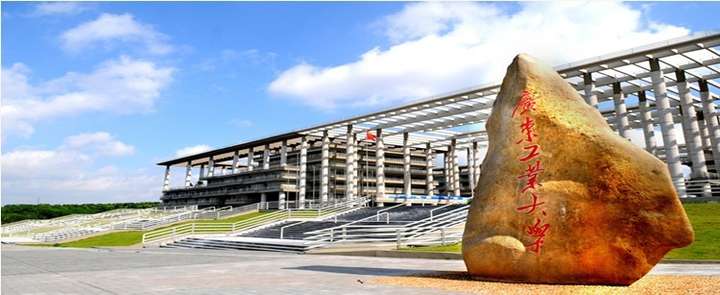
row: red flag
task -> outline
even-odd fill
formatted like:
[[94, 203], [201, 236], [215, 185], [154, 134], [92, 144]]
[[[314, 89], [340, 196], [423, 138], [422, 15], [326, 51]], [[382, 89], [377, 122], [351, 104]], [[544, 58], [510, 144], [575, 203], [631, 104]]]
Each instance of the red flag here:
[[372, 134], [369, 130], [368, 132], [367, 130], [366, 137], [365, 139], [371, 141], [376, 141], [377, 139], [376, 135]]

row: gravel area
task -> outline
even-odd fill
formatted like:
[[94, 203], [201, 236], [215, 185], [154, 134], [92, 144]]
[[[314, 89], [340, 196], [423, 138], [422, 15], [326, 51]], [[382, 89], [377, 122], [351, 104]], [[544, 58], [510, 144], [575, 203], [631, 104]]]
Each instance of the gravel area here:
[[575, 285], [525, 284], [486, 281], [474, 280], [464, 272], [447, 272], [430, 275], [383, 277], [372, 279], [370, 283], [403, 287], [427, 288], [455, 292], [463, 292], [473, 294], [717, 294], [720, 289], [720, 276], [676, 275], [648, 275], [628, 287], [610, 286]]

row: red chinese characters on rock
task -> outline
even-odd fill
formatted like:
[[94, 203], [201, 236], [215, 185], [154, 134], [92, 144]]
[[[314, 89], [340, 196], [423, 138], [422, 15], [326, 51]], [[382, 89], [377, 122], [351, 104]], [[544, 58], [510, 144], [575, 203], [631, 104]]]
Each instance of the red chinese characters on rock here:
[[[540, 185], [539, 178], [540, 174], [544, 171], [540, 157], [542, 152], [541, 147], [536, 141], [538, 134], [534, 133], [535, 121], [530, 115], [535, 110], [536, 102], [529, 91], [524, 90], [517, 104], [512, 113], [513, 118], [517, 115], [522, 116], [520, 130], [523, 137], [515, 143], [518, 144], [525, 143], [522, 148], [524, 152], [522, 156], [518, 158], [520, 163], [527, 164], [527, 168], [522, 175], [517, 177], [522, 182], [521, 197], [530, 197], [530, 203], [516, 208], [516, 211], [527, 214], [537, 214], [536, 210], [540, 209], [540, 214], [546, 215], [546, 213], [542, 208], [545, 202], [540, 201], [541, 197], [537, 194], [536, 190]], [[550, 224], [542, 224], [541, 218], [536, 218], [536, 222], [527, 227], [526, 233], [534, 238], [534, 242], [525, 246], [531, 251], [539, 256], [546, 235], [550, 227]]]

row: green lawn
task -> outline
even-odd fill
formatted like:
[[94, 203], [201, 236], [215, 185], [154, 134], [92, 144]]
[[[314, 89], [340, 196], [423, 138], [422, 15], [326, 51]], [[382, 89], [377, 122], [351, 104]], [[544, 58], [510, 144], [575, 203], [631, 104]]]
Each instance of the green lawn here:
[[683, 248], [671, 250], [664, 258], [671, 259], [720, 259], [720, 203], [699, 203], [697, 204], [684, 204], [684, 206], [695, 232], [695, 241], [690, 246]]
[[[664, 257], [667, 259], [720, 259], [720, 204], [716, 203], [698, 203], [694, 204], [683, 204], [687, 213], [695, 232], [695, 242], [688, 247], [672, 250]], [[461, 253], [461, 244], [457, 243], [452, 245], [409, 248], [403, 249], [403, 251], [436, 252], [442, 252]]]
[[54, 246], [63, 247], [68, 247], [85, 248], [102, 246], [106, 247], [121, 246], [131, 246], [140, 243], [142, 240], [143, 231], [123, 231], [121, 232], [114, 232], [69, 242], [57, 244]]
[[[141, 243], [143, 234], [148, 231], [122, 231], [120, 232], [113, 232], [70, 242], [55, 244], [34, 244], [40, 246], [73, 247], [82, 248], [103, 247], [131, 246]], [[188, 223], [233, 223], [270, 213], [273, 211], [266, 211], [264, 212], [253, 212], [224, 219], [212, 220], [190, 220], [170, 225], [153, 230], [156, 230], [166, 228]]]

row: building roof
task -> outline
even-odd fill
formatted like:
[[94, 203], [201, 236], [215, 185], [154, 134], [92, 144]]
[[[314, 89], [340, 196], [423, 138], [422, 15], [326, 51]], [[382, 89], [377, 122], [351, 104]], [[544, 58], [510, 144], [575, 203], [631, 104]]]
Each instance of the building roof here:
[[[403, 145], [403, 133], [410, 133], [408, 144], [414, 147], [423, 147], [430, 143], [433, 148], [443, 149], [454, 139], [460, 148], [467, 147], [475, 142], [484, 145], [487, 140], [484, 130], [484, 124], [490, 113], [495, 98], [500, 88], [500, 82], [468, 88], [422, 99], [398, 106], [337, 121], [317, 125], [273, 136], [245, 142], [210, 151], [182, 157], [158, 163], [158, 165], [184, 165], [189, 161], [194, 165], [206, 162], [209, 157], [226, 158], [235, 152], [288, 140], [298, 141], [301, 136], [321, 136], [325, 131], [333, 138], [345, 138], [349, 124], [355, 133], [362, 134], [368, 130], [383, 129], [384, 141], [389, 145]], [[676, 105], [678, 100], [675, 71], [684, 70], [689, 83], [706, 80], [711, 87], [711, 98], [718, 98], [720, 91], [720, 32], [709, 32], [669, 40], [554, 67], [578, 91], [584, 91], [584, 75], [591, 73], [599, 103], [612, 99], [613, 83], [621, 82], [623, 93], [630, 94], [646, 90], [649, 100], [654, 100], [650, 78], [649, 58], [659, 59], [667, 84], [671, 104]], [[639, 123], [638, 112], [629, 112], [630, 122]], [[693, 93], [698, 93], [697, 84], [690, 84]]]

